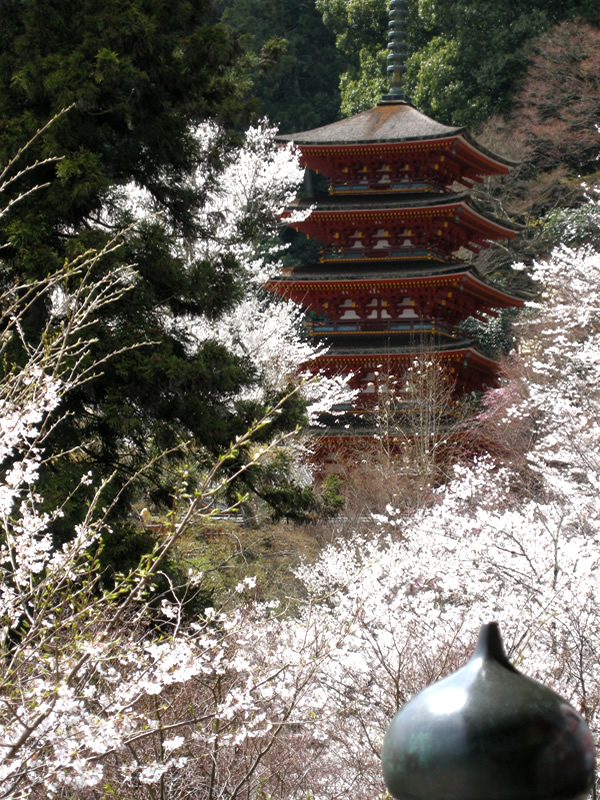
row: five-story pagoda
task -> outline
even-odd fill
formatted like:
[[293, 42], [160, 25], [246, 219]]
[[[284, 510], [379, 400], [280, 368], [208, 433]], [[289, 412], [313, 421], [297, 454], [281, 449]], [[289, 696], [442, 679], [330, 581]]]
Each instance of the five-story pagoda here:
[[496, 365], [460, 333], [459, 324], [468, 317], [483, 319], [500, 309], [523, 305], [519, 299], [484, 281], [473, 267], [457, 258], [459, 250], [477, 252], [495, 240], [515, 237], [516, 227], [484, 215], [469, 197], [469, 189], [486, 176], [507, 174], [510, 163], [480, 147], [462, 128], [444, 126], [414, 109], [404, 92], [406, 0], [390, 0], [389, 91], [376, 107], [335, 123], [279, 138], [283, 142], [292, 142], [298, 147], [303, 165], [329, 179], [329, 196], [296, 201], [296, 207], [315, 206], [306, 220], [293, 226], [322, 244], [320, 263], [294, 268], [268, 282], [267, 289], [301, 304], [310, 315], [310, 335], [327, 340], [330, 349], [313, 363], [314, 372], [351, 373], [359, 395], [351, 413], [364, 421], [374, 404], [381, 376], [400, 378], [420, 350], [426, 349], [451, 374], [457, 396], [494, 385]]

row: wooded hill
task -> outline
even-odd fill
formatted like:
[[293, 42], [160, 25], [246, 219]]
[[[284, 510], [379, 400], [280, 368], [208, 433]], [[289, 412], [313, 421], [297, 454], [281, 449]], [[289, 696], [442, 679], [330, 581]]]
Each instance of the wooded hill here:
[[[481, 268], [507, 282], [515, 272], [535, 297], [517, 321], [521, 349], [503, 360], [503, 385], [478, 400], [458, 435], [441, 440], [448, 457], [437, 457], [440, 386], [427, 356], [415, 363], [402, 390], [421, 398], [422, 423], [395, 458], [380, 435], [340, 481], [319, 487], [307, 476], [305, 442], [294, 427], [343, 399], [348, 388], [334, 379], [303, 383], [296, 377], [315, 352], [310, 338], [301, 336], [298, 310], [261, 294], [265, 276], [282, 265], [278, 218], [296, 193], [302, 175], [293, 153], [276, 145], [270, 125], [248, 123], [265, 111], [287, 131], [317, 125], [378, 99], [386, 21], [385, 0], [119, 0], [5, 0], [0, 5], [0, 655], [0, 796], [14, 800], [176, 800], [193, 797], [209, 800], [384, 800], [380, 755], [384, 732], [398, 705], [466, 660], [482, 621], [499, 620], [511, 662], [562, 694], [600, 736], [600, 204], [592, 189], [598, 181], [598, 6], [591, 2], [411, 0], [409, 90], [418, 106], [442, 121], [468, 124], [484, 144], [522, 162], [509, 178], [484, 186], [479, 199], [502, 215], [531, 225], [517, 250], [494, 248]], [[507, 270], [517, 255], [527, 261], [520, 270]]]

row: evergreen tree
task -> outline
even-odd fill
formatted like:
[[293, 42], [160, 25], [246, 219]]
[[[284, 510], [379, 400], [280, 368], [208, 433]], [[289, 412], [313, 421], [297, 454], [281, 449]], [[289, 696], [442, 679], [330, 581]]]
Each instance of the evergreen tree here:
[[336, 45], [347, 61], [346, 71], [340, 76], [341, 100], [341, 109], [343, 114], [350, 115], [375, 105], [387, 88], [385, 73], [387, 36], [386, 29], [388, 18], [388, 0], [347, 0], [316, 0], [317, 9], [322, 13], [324, 22], [336, 35]]
[[312, 0], [225, 0], [223, 20], [235, 30], [246, 34], [249, 51], [254, 53], [252, 71], [252, 89], [260, 99], [260, 113], [265, 115], [285, 132], [309, 129], [333, 121], [338, 117], [340, 100], [337, 77], [344, 67], [343, 57], [335, 48], [333, 37], [325, 26]]
[[[67, 492], [91, 466], [97, 479], [118, 471], [111, 492], [122, 491], [140, 467], [161, 451], [188, 440], [198, 452], [218, 453], [261, 411], [256, 402], [239, 400], [239, 391], [256, 377], [246, 360], [231, 355], [223, 345], [209, 339], [194, 347], [187, 332], [175, 320], [192, 315], [217, 316], [241, 297], [243, 273], [234, 253], [216, 250], [208, 256], [194, 245], [211, 234], [204, 217], [198, 216], [208, 192], [215, 189], [233, 137], [223, 134], [213, 138], [208, 148], [193, 129], [209, 117], [229, 126], [244, 119], [236, 67], [241, 51], [238, 38], [219, 22], [208, 0], [110, 0], [100, 5], [89, 0], [8, 0], [0, 5], [0, 161], [4, 164], [37, 129], [60, 110], [69, 107], [30, 147], [31, 158], [61, 157], [59, 164], [40, 164], [34, 180], [48, 186], [25, 197], [0, 220], [2, 287], [18, 280], [41, 280], [64, 262], [92, 249], [99, 250], [130, 220], [136, 194], [161, 218], [150, 218], [124, 235], [121, 248], [93, 264], [90, 280], [122, 263], [135, 265], [124, 297], [97, 311], [87, 363], [102, 363], [108, 354], [117, 352], [92, 381], [75, 388], [69, 396], [67, 415], [46, 443], [54, 453], [71, 452], [67, 459], [49, 461], [43, 474], [44, 492], [50, 503]], [[52, 313], [59, 327], [61, 313], [40, 302], [23, 319], [23, 334], [34, 342]], [[155, 500], [167, 501], [170, 487], [162, 466], [145, 470], [146, 489]], [[27, 355], [15, 345], [3, 369], [21, 364]], [[15, 192], [26, 192], [34, 179], [28, 174], [11, 186]], [[126, 515], [130, 495], [123, 493], [118, 516]], [[257, 230], [248, 224], [239, 238], [254, 236]], [[67, 303], [75, 287], [67, 283], [62, 290]], [[67, 536], [68, 520], [58, 524]]]

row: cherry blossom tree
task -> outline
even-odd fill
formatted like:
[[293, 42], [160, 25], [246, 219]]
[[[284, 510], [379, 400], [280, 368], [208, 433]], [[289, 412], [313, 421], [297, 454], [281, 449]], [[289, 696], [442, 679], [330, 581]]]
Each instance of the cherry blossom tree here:
[[[48, 511], [36, 485], [42, 464], [60, 455], [45, 449], [49, 432], [60, 423], [61, 405], [68, 393], [110, 366], [109, 361], [91, 364], [87, 356], [94, 334], [94, 318], [105, 305], [123, 297], [135, 282], [135, 270], [126, 266], [93, 278], [95, 263], [121, 245], [117, 238], [98, 253], [91, 251], [41, 282], [14, 285], [0, 297], [0, 348], [6, 365], [0, 380], [0, 526], [0, 649], [4, 667], [0, 681], [0, 797], [97, 797], [97, 791], [126, 792], [128, 797], [187, 797], [191, 791], [208, 798], [245, 796], [269, 778], [278, 739], [289, 731], [309, 725], [322, 696], [314, 690], [314, 676], [344, 633], [337, 620], [314, 616], [312, 599], [297, 603], [293, 612], [254, 602], [254, 579], [248, 578], [237, 586], [237, 603], [188, 619], [188, 601], [203, 589], [203, 574], [190, 571], [183, 586], [173, 586], [170, 574], [164, 571], [166, 560], [190, 526], [215, 514], [215, 498], [274, 447], [285, 443], [285, 435], [253, 448], [250, 459], [239, 463], [236, 455], [281, 413], [285, 398], [233, 443], [229, 451], [199, 476], [196, 464], [194, 484], [183, 467], [173, 508], [152, 552], [143, 557], [137, 568], [105, 585], [99, 559], [111, 509], [105, 507], [105, 484], [98, 486], [70, 541], [60, 547], [53, 539], [51, 526], [76, 499], [77, 488], [67, 494], [57, 508]], [[21, 322], [27, 311], [37, 302], [52, 309], [46, 334], [40, 339], [30, 339]], [[26, 356], [21, 368], [7, 369], [7, 354], [15, 341]], [[156, 580], [169, 584], [165, 596], [157, 596]], [[136, 197], [132, 208], [136, 213], [145, 200]], [[289, 781], [301, 781], [295, 765]], [[90, 485], [92, 476], [85, 475], [80, 488]]]
[[[106, 588], [97, 561], [108, 510], [101, 507], [102, 486], [67, 545], [55, 546], [49, 527], [73, 496], [52, 512], [44, 511], [36, 485], [50, 419], [71, 387], [92, 376], [77, 364], [90, 343], [85, 333], [97, 307], [128, 290], [119, 271], [108, 285], [92, 283], [60, 307], [63, 324], [50, 341], [31, 349], [27, 367], [0, 380], [1, 449], [0, 648], [4, 668], [0, 680], [0, 797], [93, 797], [96, 786], [127, 792], [127, 797], [188, 796], [191, 789], [206, 797], [237, 797], [261, 779], [261, 765], [283, 731], [308, 722], [319, 698], [309, 686], [343, 630], [315, 624], [310, 601], [298, 605], [294, 615], [252, 603], [255, 580], [247, 577], [237, 588], [239, 601], [228, 608], [208, 609], [196, 619], [186, 619], [185, 602], [202, 588], [203, 575], [191, 571], [181, 592], [157, 597], [152, 584], [160, 575], [167, 556], [194, 520], [211, 518], [214, 497], [236, 476], [222, 474], [226, 461], [279, 412], [278, 406], [233, 445], [230, 453], [208, 470], [194, 490], [188, 489], [184, 472], [173, 513], [154, 549], [132, 573], [117, 577], [114, 587]], [[66, 268], [41, 287], [20, 286], [3, 298], [2, 345], [20, 335], [21, 298], [52, 301], [72, 270], [90, 268], [89, 260]], [[262, 454], [258, 448], [252, 458], [258, 462]]]
[[[46, 520], [35, 511], [34, 462], [6, 475], [4, 495], [6, 544], [2, 552], [4, 621], [3, 658], [8, 666], [1, 686], [2, 776], [4, 796], [93, 796], [98, 786], [136, 798], [200, 796], [232, 799], [251, 795], [278, 800], [384, 797], [378, 757], [385, 728], [396, 708], [425, 686], [462, 664], [483, 621], [499, 620], [510, 657], [522, 671], [554, 687], [583, 713], [596, 735], [599, 729], [600, 621], [597, 594], [600, 511], [598, 500], [596, 359], [590, 358], [599, 317], [594, 277], [600, 266], [596, 250], [560, 250], [535, 267], [534, 277], [546, 281], [540, 302], [531, 306], [521, 354], [529, 379], [514, 392], [501, 390], [499, 403], [490, 402], [485, 424], [531, 430], [524, 462], [480, 457], [456, 466], [449, 483], [432, 491], [432, 503], [409, 516], [391, 506], [363, 533], [333, 541], [317, 561], [296, 571], [305, 589], [303, 598], [284, 610], [257, 602], [253, 578], [238, 585], [238, 603], [188, 620], [183, 605], [165, 596], [157, 610], [145, 598], [145, 588], [160, 570], [161, 558], [194, 514], [207, 514], [207, 498], [219, 477], [217, 464], [201, 491], [187, 497], [184, 487], [170, 529], [153, 555], [110, 594], [91, 576], [89, 546], [96, 538], [102, 517], [91, 512], [70, 549], [55, 550], [45, 534]], [[35, 412], [28, 409], [9, 454], [16, 466], [23, 441], [29, 454], [45, 412], [58, 398], [41, 382]], [[189, 575], [188, 593], [202, 585], [202, 575]], [[20, 484], [20, 512], [11, 493], [11, 482]]]
[[[39, 286], [24, 285], [2, 297], [2, 347], [24, 335], [20, 325], [21, 305], [43, 297], [63, 322], [41, 344], [25, 345], [29, 360], [21, 371], [6, 371], [0, 383], [0, 525], [0, 649], [4, 667], [0, 679], [0, 796], [8, 798], [177, 798], [301, 800], [384, 798], [378, 759], [384, 732], [394, 711], [420, 689], [463, 663], [483, 621], [499, 620], [510, 657], [518, 668], [558, 690], [583, 713], [596, 737], [600, 734], [600, 611], [597, 588], [600, 570], [599, 421], [600, 252], [591, 244], [578, 249], [561, 247], [531, 269], [542, 291], [522, 323], [520, 353], [512, 357], [514, 380], [490, 395], [479, 424], [485, 438], [518, 443], [456, 464], [446, 484], [430, 490], [430, 501], [408, 514], [404, 506], [388, 506], [361, 531], [333, 539], [315, 562], [298, 567], [299, 596], [283, 606], [260, 602], [253, 577], [241, 581], [229, 604], [190, 616], [185, 601], [202, 589], [205, 576], [192, 570], [178, 590], [157, 597], [151, 586], [164, 574], [164, 562], [194, 520], [210, 518], [214, 498], [233, 477], [224, 468], [271, 417], [261, 420], [192, 485], [183, 469], [175, 504], [154, 549], [137, 568], [107, 588], [96, 565], [107, 513], [99, 489], [68, 545], [56, 546], [48, 527], [62, 509], [44, 510], [35, 484], [49, 425], [70, 387], [86, 378], [86, 332], [96, 306], [128, 290], [129, 271], [115, 273], [107, 284], [83, 283], [77, 299], [65, 294], [62, 274]], [[64, 269], [87, 269], [85, 259]], [[252, 456], [259, 461], [265, 448], [256, 447]], [[589, 214], [599, 215], [598, 204], [590, 203]]]
[[[244, 269], [246, 291], [238, 304], [218, 319], [190, 320], [190, 330], [198, 341], [215, 336], [237, 355], [249, 360], [260, 377], [256, 390], [261, 394], [280, 391], [299, 382], [303, 384], [302, 392], [309, 402], [309, 421], [315, 422], [318, 414], [348, 400], [352, 396], [347, 381], [322, 375], [314, 382], [306, 366], [324, 350], [322, 346], [312, 344], [302, 330], [303, 313], [296, 304], [265, 292], [262, 285], [281, 268], [280, 259], [286, 247], [277, 237], [280, 215], [292, 205], [303, 176], [297, 153], [292, 145], [276, 146], [274, 140], [277, 130], [264, 120], [255, 127], [248, 129], [241, 147], [231, 155], [217, 183], [207, 187], [202, 174], [196, 176], [197, 189], [207, 193], [201, 223], [211, 234], [198, 243], [204, 257], [210, 257], [215, 249], [233, 254]], [[196, 131], [205, 148], [210, 149], [220, 133], [214, 125], [205, 125]], [[309, 216], [310, 210], [302, 210], [286, 218], [287, 224]], [[254, 229], [254, 235], [247, 236], [248, 228]]]

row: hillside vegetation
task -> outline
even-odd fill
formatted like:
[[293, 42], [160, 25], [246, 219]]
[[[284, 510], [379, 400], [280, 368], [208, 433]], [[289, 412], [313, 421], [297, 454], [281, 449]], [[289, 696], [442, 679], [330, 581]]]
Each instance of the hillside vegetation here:
[[520, 162], [510, 176], [481, 185], [476, 199], [496, 214], [530, 226], [514, 244], [491, 247], [477, 267], [529, 296], [526, 309], [487, 333], [503, 349], [501, 386], [466, 406], [452, 406], [436, 365], [425, 353], [412, 366], [403, 389], [423, 401], [401, 449], [388, 446], [399, 413], [392, 403], [379, 409], [380, 436], [336, 477], [324, 480], [312, 469], [305, 425], [349, 395], [344, 380], [307, 380], [301, 367], [316, 351], [300, 330], [298, 309], [265, 295], [261, 284], [285, 262], [277, 217], [295, 194], [302, 176], [292, 149], [276, 147], [266, 115], [289, 130], [319, 125], [374, 101], [381, 89], [386, 10], [383, 0], [109, 0], [102, 5], [72, 0], [10, 0], [0, 5], [0, 615], [0, 733], [0, 795], [11, 800], [184, 800], [385, 800], [379, 760], [384, 732], [399, 704], [465, 662], [483, 622], [499, 620], [511, 662], [564, 696], [600, 737], [600, 387], [599, 14], [596, 1], [411, 0], [408, 85], [416, 104], [442, 121], [469, 125], [483, 144]]

